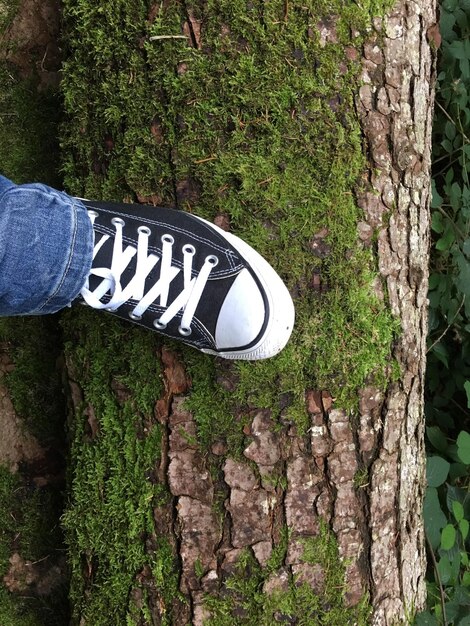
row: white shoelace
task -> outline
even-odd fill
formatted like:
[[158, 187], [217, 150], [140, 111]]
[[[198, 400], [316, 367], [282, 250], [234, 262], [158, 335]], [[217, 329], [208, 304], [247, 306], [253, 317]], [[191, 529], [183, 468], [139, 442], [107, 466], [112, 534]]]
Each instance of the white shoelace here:
[[[214, 255], [207, 256], [202, 267], [197, 276], [192, 278], [192, 263], [196, 249], [192, 244], [183, 245], [183, 289], [173, 301], [168, 305], [169, 290], [171, 282], [182, 270], [172, 264], [174, 238], [169, 234], [164, 234], [161, 238], [162, 244], [162, 255], [148, 254], [148, 246], [151, 229], [143, 225], [138, 228], [137, 248], [128, 245], [123, 249], [123, 234], [124, 220], [116, 217], [111, 220], [116, 230], [114, 238], [111, 268], [92, 268], [90, 274], [104, 279], [92, 292], [89, 288], [89, 279], [81, 290], [81, 294], [86, 303], [93, 308], [115, 311], [128, 300], [132, 299], [139, 302], [129, 314], [131, 320], [138, 321], [151, 304], [158, 300], [158, 304], [167, 309], [161, 316], [153, 321], [155, 328], [161, 331], [183, 309], [183, 315], [178, 329], [181, 335], [186, 336], [191, 335], [191, 324], [211, 271], [218, 263], [218, 258]], [[121, 285], [121, 276], [137, 253], [136, 272], [124, 289]], [[160, 261], [160, 277], [145, 294], [145, 280]], [[96, 232], [93, 256], [93, 260], [104, 245], [111, 235], [104, 235], [96, 242]], [[87, 211], [93, 224], [98, 214], [94, 211]], [[104, 303], [100, 301], [108, 292], [112, 299]]]

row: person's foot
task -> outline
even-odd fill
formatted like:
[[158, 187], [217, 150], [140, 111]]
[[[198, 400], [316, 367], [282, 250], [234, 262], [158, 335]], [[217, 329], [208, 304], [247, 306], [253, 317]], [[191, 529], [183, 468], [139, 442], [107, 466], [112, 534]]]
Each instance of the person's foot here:
[[94, 226], [95, 240], [93, 266], [86, 284], [81, 291], [82, 299], [93, 308], [102, 309], [190, 345], [204, 352], [229, 359], [264, 359], [275, 355], [285, 346], [292, 332], [294, 321], [294, 306], [288, 290], [271, 266], [250, 246], [237, 237], [200, 218], [179, 210], [132, 205], [84, 201]]

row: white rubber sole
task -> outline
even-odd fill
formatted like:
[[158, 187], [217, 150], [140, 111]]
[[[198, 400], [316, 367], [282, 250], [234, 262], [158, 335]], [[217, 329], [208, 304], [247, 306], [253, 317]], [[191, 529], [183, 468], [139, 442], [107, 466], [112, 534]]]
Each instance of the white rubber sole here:
[[216, 351], [205, 349], [201, 350], [205, 353], [219, 356], [226, 359], [241, 360], [261, 360], [275, 356], [285, 347], [291, 335], [294, 326], [295, 316], [295, 309], [290, 293], [279, 276], [266, 260], [250, 246], [237, 236], [223, 230], [212, 223], [197, 216], [192, 216], [206, 223], [221, 234], [246, 259], [253, 269], [264, 289], [267, 297], [270, 313], [267, 326], [260, 340], [253, 346], [246, 350]]

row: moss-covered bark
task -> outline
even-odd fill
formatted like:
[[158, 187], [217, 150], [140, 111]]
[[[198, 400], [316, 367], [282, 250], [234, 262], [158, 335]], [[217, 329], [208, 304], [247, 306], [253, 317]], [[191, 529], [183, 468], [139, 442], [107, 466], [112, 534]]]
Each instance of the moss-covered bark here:
[[36, 180], [60, 187], [61, 179], [58, 170], [60, 160], [57, 128], [60, 116], [59, 87], [60, 52], [58, 42], [60, 18], [58, 0], [1, 0], [0, 8], [0, 172], [20, 184]]
[[260, 250], [284, 277], [296, 300], [297, 324], [291, 342], [278, 357], [265, 363], [223, 363], [86, 310], [72, 311], [63, 318], [74, 410], [70, 505], [65, 516], [72, 568], [72, 596], [76, 621], [91, 624], [269, 624], [291, 620], [298, 624], [392, 623], [403, 619], [423, 602], [423, 529], [412, 508], [423, 478], [421, 406], [425, 290], [431, 57], [425, 34], [434, 17], [432, 2], [403, 2], [389, 20], [379, 19], [391, 11], [389, 3], [293, 2], [126, 2], [89, 2], [64, 2], [66, 54], [63, 89], [68, 118], [62, 133], [67, 189], [82, 196], [134, 200], [192, 211], [235, 231]]
[[[62, 372], [58, 364], [62, 348], [57, 319], [52, 318], [18, 319], [0, 320], [0, 578], [0, 623], [4, 626], [63, 626], [69, 620], [68, 577], [60, 519], [64, 504], [66, 440], [65, 433], [65, 401], [62, 391]], [[57, 80], [59, 66], [58, 43], [59, 18], [56, 0], [1, 0], [0, 5], [0, 172], [20, 183], [36, 180], [59, 186], [57, 166], [59, 162], [57, 128], [60, 113]]]
[[61, 626], [69, 619], [68, 588], [68, 577], [60, 519], [64, 507], [63, 494], [65, 486], [65, 406], [61, 382], [61, 373], [57, 366], [60, 345], [54, 320], [2, 320], [0, 350], [0, 508], [2, 512], [0, 524], [0, 575], [3, 583], [0, 592], [0, 622], [6, 626], [30, 626]]

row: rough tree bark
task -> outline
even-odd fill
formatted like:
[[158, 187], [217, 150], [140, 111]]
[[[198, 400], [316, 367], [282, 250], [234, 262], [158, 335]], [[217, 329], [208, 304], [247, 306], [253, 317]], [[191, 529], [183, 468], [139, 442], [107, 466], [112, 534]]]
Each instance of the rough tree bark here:
[[[232, 458], [223, 445], [213, 446], [212, 455], [223, 458], [223, 477], [214, 478], [196, 441], [196, 423], [183, 401], [190, 392], [183, 365], [168, 348], [162, 352], [166, 393], [156, 406], [156, 417], [164, 428], [158, 479], [167, 485], [174, 500], [154, 511], [157, 532], [168, 536], [181, 560], [180, 590], [190, 603], [178, 605], [176, 624], [202, 624], [207, 613], [203, 603], [204, 594], [217, 595], [220, 581], [231, 573], [242, 551], [247, 547], [264, 567], [286, 524], [290, 532], [284, 565], [265, 582], [265, 593], [284, 588], [291, 573], [322, 595], [325, 575], [320, 567], [303, 562], [303, 539], [319, 535], [322, 519], [337, 537], [340, 556], [346, 565], [347, 601], [353, 607], [368, 592], [373, 610], [372, 624], [383, 626], [406, 622], [413, 611], [423, 606], [425, 598], [425, 559], [422, 509], [425, 469], [423, 438], [423, 381], [425, 364], [431, 123], [433, 108], [433, 53], [430, 38], [436, 17], [435, 0], [400, 0], [385, 20], [377, 20], [362, 53], [362, 81], [357, 87], [357, 105], [370, 167], [367, 179], [358, 200], [365, 215], [358, 232], [369, 238], [372, 231], [378, 231], [379, 284], [386, 283], [385, 297], [401, 323], [401, 333], [392, 353], [400, 367], [400, 377], [384, 392], [369, 386], [360, 392], [359, 414], [353, 417], [343, 410], [334, 407], [328, 391], [305, 389], [305, 398], [311, 426], [306, 436], [299, 436], [292, 426], [275, 427], [269, 410], [251, 409], [244, 460]], [[369, 480], [358, 488], [356, 475], [365, 468]], [[219, 384], [231, 385], [221, 366]], [[196, 23], [190, 23], [191, 35], [197, 43]], [[275, 472], [282, 477], [275, 484], [268, 478]]]
[[[268, 411], [254, 411], [251, 429], [252, 442], [244, 451], [245, 457], [256, 464], [261, 481], [250, 465], [227, 458], [223, 467], [228, 497], [225, 501], [225, 528], [220, 528], [212, 507], [215, 487], [196, 448], [191, 451], [178, 435], [179, 426], [189, 433], [196, 431], [190, 414], [182, 406], [182, 398], [176, 393], [160, 416], [168, 425], [168, 449], [161, 475], [167, 475], [170, 489], [175, 498], [183, 571], [180, 588], [191, 597], [196, 622], [201, 622], [202, 592], [211, 592], [222, 574], [229, 571], [243, 548], [251, 547], [262, 566], [267, 562], [281, 525], [286, 522], [291, 533], [284, 570], [273, 576], [272, 587], [281, 586], [287, 569], [321, 592], [322, 574], [316, 568], [302, 562], [299, 538], [318, 535], [320, 519], [326, 520], [337, 537], [341, 557], [347, 560], [348, 603], [356, 604], [367, 590], [371, 597], [374, 625], [404, 623], [414, 608], [423, 607], [425, 560], [422, 504], [425, 468], [423, 441], [423, 380], [425, 364], [431, 122], [433, 107], [433, 56], [428, 34], [435, 23], [435, 2], [427, 0], [399, 2], [386, 20], [375, 22], [376, 29], [363, 49], [363, 72], [357, 102], [370, 163], [369, 190], [359, 198], [367, 226], [379, 231], [378, 257], [381, 276], [385, 279], [391, 310], [401, 320], [402, 332], [392, 354], [401, 366], [400, 380], [390, 385], [385, 394], [374, 388], [363, 389], [357, 423], [345, 411], [332, 409], [328, 394], [307, 390], [306, 399], [312, 425], [308, 437], [299, 437], [287, 430], [275, 433]], [[287, 487], [283, 492], [262, 479], [280, 462], [284, 469]], [[358, 470], [364, 464], [369, 470], [369, 484], [358, 490], [353, 483]], [[208, 573], [200, 584], [194, 573], [198, 558]]]
[[[364, 48], [363, 83], [359, 91], [359, 108], [369, 153], [372, 191], [362, 196], [361, 203], [370, 225], [380, 229], [378, 253], [380, 273], [386, 280], [391, 310], [401, 319], [402, 333], [393, 353], [401, 367], [400, 381], [390, 386], [384, 399], [364, 391], [360, 424], [380, 423], [380, 427], [366, 444], [361, 443], [362, 427], [359, 432], [359, 450], [363, 453], [372, 450], [370, 488], [367, 508], [369, 579], [374, 609], [374, 624], [388, 624], [405, 617], [407, 608], [422, 606], [424, 599], [425, 554], [423, 544], [422, 503], [425, 467], [423, 441], [423, 383], [426, 348], [427, 271], [429, 248], [429, 194], [431, 133], [433, 106], [433, 73], [432, 34], [435, 29], [435, 1], [399, 2], [383, 25], [385, 36], [380, 47], [372, 42]], [[391, 218], [384, 223], [387, 213]]]
[[[208, 476], [198, 470], [198, 453], [193, 451], [190, 467], [185, 466], [174, 427], [184, 421], [191, 432], [191, 415], [181, 409], [181, 401], [175, 396], [169, 414], [169, 485], [174, 496], [178, 498], [178, 521], [182, 530], [183, 588], [192, 595], [197, 608], [200, 591], [193, 576], [195, 559], [200, 558], [210, 571], [205, 582], [207, 589], [217, 576], [217, 557], [222, 556], [222, 569], [229, 568], [240, 549], [251, 545], [261, 563], [265, 562], [281, 522], [285, 520], [291, 532], [286, 566], [313, 585], [322, 578], [300, 560], [297, 538], [318, 534], [320, 517], [328, 521], [337, 536], [341, 556], [349, 561], [347, 569], [349, 602], [356, 603], [367, 589], [370, 593], [376, 624], [391, 624], [406, 618], [407, 611], [423, 605], [425, 560], [421, 505], [423, 494], [424, 467], [422, 394], [425, 362], [431, 121], [433, 107], [432, 86], [433, 58], [427, 32], [435, 23], [435, 3], [424, 0], [420, 2], [399, 2], [386, 21], [375, 23], [377, 32], [364, 48], [362, 85], [357, 100], [370, 160], [370, 190], [359, 199], [368, 225], [379, 230], [379, 272], [386, 280], [391, 309], [402, 321], [402, 333], [393, 353], [401, 367], [401, 378], [384, 393], [372, 388], [363, 389], [357, 426], [343, 410], [330, 410], [328, 397], [314, 391], [306, 394], [312, 425], [309, 437], [299, 438], [286, 432], [274, 434], [268, 411], [255, 413], [251, 430], [253, 441], [243, 454], [257, 465], [261, 476], [282, 459], [288, 484], [283, 494], [258, 481], [251, 468], [227, 458], [224, 469], [229, 495], [226, 502], [227, 522], [231, 524], [230, 539], [224, 537], [212, 516], [210, 504], [214, 488]], [[362, 461], [370, 470], [370, 484], [361, 491], [355, 489], [354, 478]], [[209, 538], [211, 549], [200, 554], [197, 538], [201, 534]]]

